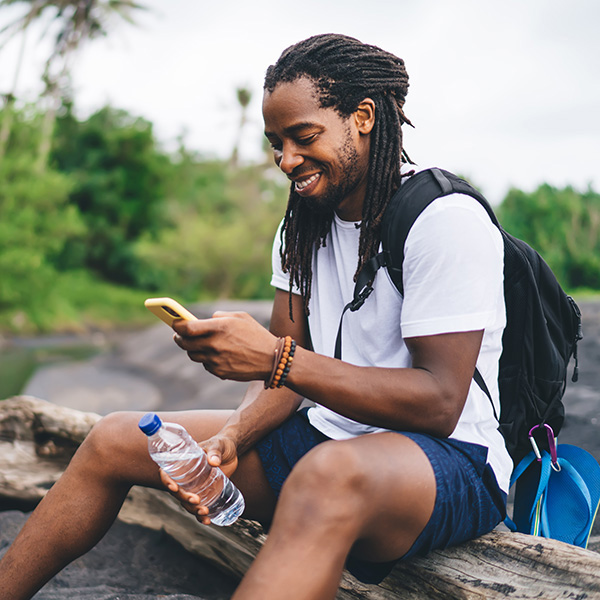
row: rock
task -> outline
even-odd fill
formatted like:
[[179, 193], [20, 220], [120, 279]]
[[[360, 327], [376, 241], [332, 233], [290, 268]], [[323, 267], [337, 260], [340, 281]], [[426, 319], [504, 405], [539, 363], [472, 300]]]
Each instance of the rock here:
[[[436, 599], [515, 599], [600, 598], [600, 554], [556, 541], [519, 534], [496, 531], [470, 542], [399, 564], [380, 585], [364, 585], [345, 572], [336, 598], [341, 599], [361, 598], [377, 600], [402, 598], [411, 600]], [[53, 405], [31, 397], [17, 397], [0, 403], [0, 431], [4, 440], [0, 461], [0, 498], [33, 502], [41, 497], [63, 469], [68, 456], [99, 417]], [[231, 527], [201, 526], [167, 494], [159, 491], [134, 488], [128, 497], [119, 516], [120, 522], [141, 526], [147, 531], [166, 532], [191, 553], [209, 562], [236, 579], [243, 575], [265, 539], [264, 533], [257, 523], [241, 519]], [[97, 595], [94, 600], [113, 597]], [[141, 600], [147, 596], [131, 596]], [[61, 596], [45, 596], [49, 600]]]
[[[174, 344], [172, 331], [156, 319], [156, 324], [143, 330], [119, 335], [113, 334], [113, 345], [86, 362], [74, 361], [45, 366], [36, 371], [25, 387], [24, 394], [46, 399], [54, 404], [105, 415], [118, 410], [182, 410], [200, 408], [237, 408], [248, 384], [231, 381], [222, 381], [206, 372], [201, 365], [191, 362], [185, 353]], [[272, 302], [268, 301], [223, 301], [213, 304], [201, 304], [189, 308], [198, 318], [209, 318], [216, 310], [247, 312], [265, 326], [269, 322]]]

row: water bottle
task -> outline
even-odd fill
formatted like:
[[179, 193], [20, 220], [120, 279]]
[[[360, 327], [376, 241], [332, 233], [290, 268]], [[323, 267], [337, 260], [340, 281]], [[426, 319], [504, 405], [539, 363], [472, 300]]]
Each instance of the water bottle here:
[[154, 413], [148, 413], [139, 420], [139, 427], [148, 437], [148, 445], [150, 456], [183, 490], [197, 494], [200, 499], [200, 504], [209, 508], [208, 516], [213, 524], [223, 526], [233, 524], [242, 513], [245, 507], [244, 499], [241, 493], [219, 468], [209, 465], [206, 453], [193, 439], [183, 427], [177, 424], [164, 422]]

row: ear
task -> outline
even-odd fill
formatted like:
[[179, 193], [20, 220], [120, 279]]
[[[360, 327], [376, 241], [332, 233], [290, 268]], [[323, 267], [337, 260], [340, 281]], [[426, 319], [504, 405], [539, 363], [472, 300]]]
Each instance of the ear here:
[[365, 98], [358, 106], [356, 110], [353, 114], [358, 130], [360, 133], [365, 135], [370, 133], [374, 125], [376, 107], [374, 101], [369, 98]]

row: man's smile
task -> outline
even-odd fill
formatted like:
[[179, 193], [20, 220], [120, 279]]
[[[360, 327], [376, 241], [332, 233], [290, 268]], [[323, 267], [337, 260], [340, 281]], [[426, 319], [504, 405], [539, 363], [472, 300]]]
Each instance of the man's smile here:
[[295, 179], [295, 191], [300, 194], [309, 192], [313, 189], [320, 178], [322, 174], [316, 173], [306, 178], [300, 179]]

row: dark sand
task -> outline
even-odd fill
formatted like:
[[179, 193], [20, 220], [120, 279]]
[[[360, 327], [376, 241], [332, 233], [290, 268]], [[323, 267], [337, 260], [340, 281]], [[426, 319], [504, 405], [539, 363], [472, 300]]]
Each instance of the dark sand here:
[[[124, 408], [147, 410], [220, 407], [231, 408], [236, 407], [244, 388], [242, 384], [222, 382], [210, 376], [200, 367], [191, 363], [174, 345], [168, 330], [160, 324], [142, 332], [120, 335], [107, 351], [88, 362], [59, 365], [37, 372], [25, 391], [50, 401], [101, 414]], [[148, 600], [160, 597], [171, 600], [219, 600], [229, 598], [236, 584], [211, 567], [191, 556], [166, 535], [117, 522], [95, 549], [68, 567], [35, 596], [36, 600], [76, 599], [89, 600]], [[567, 418], [558, 442], [575, 444], [587, 450], [600, 462], [600, 303], [581, 301], [580, 305], [584, 316], [584, 339], [580, 344], [580, 378], [577, 384], [569, 383], [565, 398]], [[26, 518], [21, 512], [0, 512], [0, 556], [5, 551]], [[264, 302], [247, 305], [229, 303], [224, 309], [246, 309], [263, 323], [268, 319], [269, 307]], [[600, 518], [591, 533], [590, 548], [600, 552]], [[197, 316], [208, 316], [216, 307], [195, 307]]]

